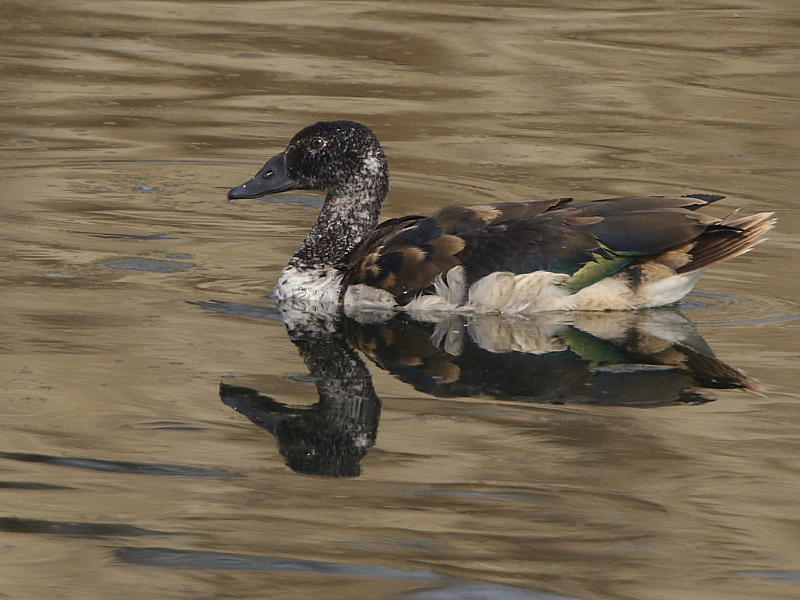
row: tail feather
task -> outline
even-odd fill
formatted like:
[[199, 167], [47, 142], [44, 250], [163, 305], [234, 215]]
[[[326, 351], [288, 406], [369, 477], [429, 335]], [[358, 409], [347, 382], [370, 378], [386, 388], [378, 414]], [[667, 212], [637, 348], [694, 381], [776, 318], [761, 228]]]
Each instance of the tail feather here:
[[699, 204], [696, 206], [703, 206], [717, 201], [726, 197], [723, 195], [715, 194], [697, 193], [692, 194], [688, 194], [681, 197], [686, 198], [694, 198], [703, 201], [703, 204]]
[[761, 213], [727, 222], [722, 222], [711, 226], [696, 239], [694, 247], [690, 251], [691, 260], [676, 271], [681, 274], [694, 272], [706, 268], [712, 264], [738, 256], [748, 251], [764, 240], [763, 235], [775, 225], [776, 220], [771, 218], [774, 213]]

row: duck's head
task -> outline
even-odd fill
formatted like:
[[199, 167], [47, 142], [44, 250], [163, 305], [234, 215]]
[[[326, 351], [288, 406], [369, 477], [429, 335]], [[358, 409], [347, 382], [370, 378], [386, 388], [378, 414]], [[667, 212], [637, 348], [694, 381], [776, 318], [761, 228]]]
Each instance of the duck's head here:
[[388, 171], [385, 155], [374, 133], [364, 125], [350, 121], [318, 122], [305, 128], [295, 135], [285, 150], [268, 161], [251, 180], [228, 191], [228, 199], [254, 198], [291, 190], [313, 190], [324, 191], [329, 195], [346, 195], [350, 192], [369, 190], [378, 195], [385, 195], [388, 190]]

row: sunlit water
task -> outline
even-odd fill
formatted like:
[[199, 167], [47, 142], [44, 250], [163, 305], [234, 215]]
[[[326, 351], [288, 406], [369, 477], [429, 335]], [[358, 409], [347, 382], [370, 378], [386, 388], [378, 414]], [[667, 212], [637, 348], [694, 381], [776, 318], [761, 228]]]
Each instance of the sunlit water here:
[[[800, 22], [789, 3], [757, 0], [722, 5], [590, 3], [151, 2], [7, 3], [1, 6], [0, 240], [2, 391], [0, 395], [0, 594], [12, 598], [410, 598], [414, 599], [693, 598], [797, 598], [800, 594], [800, 461], [797, 276], [800, 113]], [[699, 353], [663, 341], [646, 322], [525, 326], [459, 323], [419, 330], [406, 325], [338, 324], [308, 347], [296, 330], [291, 338], [268, 296], [279, 270], [314, 220], [320, 198], [296, 193], [261, 201], [225, 202], [225, 191], [248, 178], [301, 127], [325, 118], [350, 118], [371, 125], [385, 145], [393, 177], [385, 216], [427, 212], [437, 205], [533, 197], [716, 193], [728, 196], [708, 213], [776, 211], [780, 223], [769, 240], [745, 256], [712, 269], [669, 321]], [[303, 422], [327, 433], [313, 451], [280, 428]], [[359, 391], [336, 397], [337, 364]], [[633, 347], [620, 342], [628, 330], [650, 343]], [[752, 391], [731, 384], [746, 372]]]

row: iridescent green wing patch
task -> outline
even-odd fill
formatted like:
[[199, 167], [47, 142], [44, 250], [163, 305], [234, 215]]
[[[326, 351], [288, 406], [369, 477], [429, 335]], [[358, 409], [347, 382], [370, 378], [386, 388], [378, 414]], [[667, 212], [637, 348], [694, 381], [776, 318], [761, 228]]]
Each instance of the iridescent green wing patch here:
[[587, 262], [560, 286], [574, 293], [620, 271], [629, 265], [637, 257], [643, 253], [632, 251], [615, 251], [601, 243], [599, 249], [592, 253], [592, 259]]

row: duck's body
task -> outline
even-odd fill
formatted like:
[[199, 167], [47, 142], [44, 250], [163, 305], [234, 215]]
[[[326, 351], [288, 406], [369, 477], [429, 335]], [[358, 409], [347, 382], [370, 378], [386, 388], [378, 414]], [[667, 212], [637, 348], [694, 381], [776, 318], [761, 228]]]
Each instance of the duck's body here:
[[365, 126], [347, 121], [320, 122], [297, 133], [285, 151], [270, 160], [252, 180], [229, 191], [229, 198], [248, 198], [295, 189], [316, 189], [328, 193], [320, 215], [299, 249], [280, 274], [274, 295], [278, 301], [292, 300], [318, 310], [402, 307], [410, 311], [458, 311], [524, 313], [558, 310], [626, 310], [660, 306], [676, 302], [692, 289], [705, 267], [743, 253], [758, 243], [773, 223], [768, 212], [725, 222], [693, 211], [723, 197], [700, 194], [682, 197], [617, 198], [575, 204], [568, 198], [514, 202], [483, 206], [443, 208], [430, 217], [410, 216], [378, 223], [381, 206], [389, 190], [386, 159], [374, 134]]

